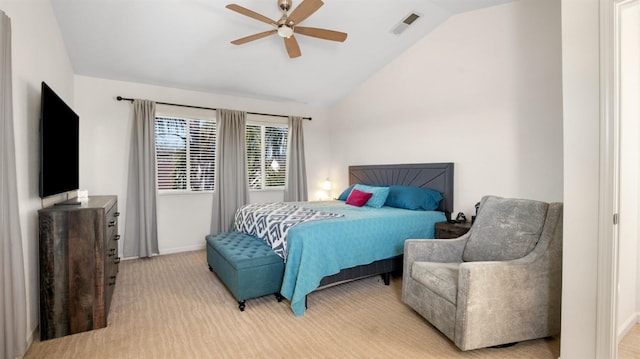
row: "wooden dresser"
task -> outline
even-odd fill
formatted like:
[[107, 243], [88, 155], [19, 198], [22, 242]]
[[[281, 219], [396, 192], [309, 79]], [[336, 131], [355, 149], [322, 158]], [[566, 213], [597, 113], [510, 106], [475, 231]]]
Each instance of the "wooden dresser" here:
[[116, 281], [120, 259], [118, 255], [118, 216], [116, 196], [91, 196], [79, 205], [67, 204], [52, 206], [39, 210], [39, 258], [40, 280], [40, 332], [41, 340], [49, 339], [99, 328], [106, 327], [110, 304]]

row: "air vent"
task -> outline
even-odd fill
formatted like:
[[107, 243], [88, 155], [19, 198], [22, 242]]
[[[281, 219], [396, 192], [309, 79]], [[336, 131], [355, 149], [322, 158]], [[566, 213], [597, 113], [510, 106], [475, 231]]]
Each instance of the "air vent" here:
[[398, 24], [392, 29], [392, 33], [396, 35], [400, 35], [403, 32], [418, 19], [420, 18], [420, 15], [414, 12], [412, 12], [407, 16]]

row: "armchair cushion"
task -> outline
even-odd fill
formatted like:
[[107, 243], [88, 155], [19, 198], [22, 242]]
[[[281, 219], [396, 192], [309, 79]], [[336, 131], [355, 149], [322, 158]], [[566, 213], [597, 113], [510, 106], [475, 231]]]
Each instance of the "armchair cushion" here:
[[465, 248], [462, 259], [467, 262], [476, 261], [501, 261], [517, 259], [527, 255], [536, 245], [539, 239], [544, 225], [548, 207], [548, 203], [531, 200], [503, 198], [494, 196], [485, 196], [482, 200], [477, 217], [475, 221]]
[[426, 262], [414, 262], [411, 269], [411, 277], [416, 281], [453, 304], [456, 304], [460, 263], [448, 263]]

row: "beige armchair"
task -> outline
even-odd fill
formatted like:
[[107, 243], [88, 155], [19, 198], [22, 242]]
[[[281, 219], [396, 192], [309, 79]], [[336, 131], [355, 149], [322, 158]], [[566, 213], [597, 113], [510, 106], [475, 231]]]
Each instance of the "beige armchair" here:
[[560, 334], [562, 247], [562, 204], [487, 196], [482, 199], [477, 218], [470, 231], [458, 239], [426, 240], [406, 240], [404, 251], [402, 300], [416, 311], [450, 339], [462, 350], [468, 350], [505, 344]]

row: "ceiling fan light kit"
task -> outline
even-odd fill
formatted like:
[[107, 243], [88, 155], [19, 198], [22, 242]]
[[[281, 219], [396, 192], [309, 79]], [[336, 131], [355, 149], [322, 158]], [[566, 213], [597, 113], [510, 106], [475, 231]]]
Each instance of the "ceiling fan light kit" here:
[[278, 28], [277, 32], [280, 37], [286, 38], [290, 38], [293, 34], [294, 32], [292, 28], [286, 25], [282, 24], [283, 25], [279, 25]]
[[231, 41], [232, 44], [239, 45], [275, 34], [277, 34], [284, 39], [285, 47], [290, 58], [295, 58], [301, 56], [301, 52], [294, 33], [326, 40], [341, 42], [345, 41], [347, 37], [347, 33], [331, 30], [318, 28], [304, 27], [296, 26], [318, 10], [324, 3], [320, 0], [303, 0], [293, 11], [289, 12], [292, 7], [292, 0], [278, 0], [278, 6], [281, 10], [282, 16], [277, 22], [265, 16], [236, 4], [228, 4], [226, 8], [259, 21], [266, 23], [274, 27], [274, 29], [245, 37]]

